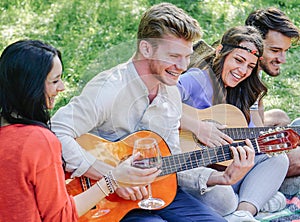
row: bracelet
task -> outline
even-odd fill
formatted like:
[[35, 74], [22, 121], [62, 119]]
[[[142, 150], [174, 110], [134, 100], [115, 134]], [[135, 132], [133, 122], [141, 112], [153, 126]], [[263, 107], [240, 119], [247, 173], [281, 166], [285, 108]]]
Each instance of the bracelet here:
[[102, 176], [104, 177], [106, 184], [109, 190], [110, 194], [114, 193], [114, 190], [111, 179], [106, 175]]
[[120, 187], [111, 170], [108, 172], [108, 175], [110, 178], [112, 182], [113, 188], [114, 186], [114, 190], [115, 190]]
[[99, 188], [105, 195], [106, 196], [110, 195], [109, 194], [105, 192], [103, 188], [101, 187], [100, 182], [101, 181], [97, 181], [96, 183]]

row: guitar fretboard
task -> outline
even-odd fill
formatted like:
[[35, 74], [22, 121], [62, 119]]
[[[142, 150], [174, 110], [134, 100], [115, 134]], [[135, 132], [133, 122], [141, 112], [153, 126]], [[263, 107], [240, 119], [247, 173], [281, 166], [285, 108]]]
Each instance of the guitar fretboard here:
[[[230, 150], [230, 146], [245, 146], [245, 140], [240, 142], [231, 144], [232, 145], [227, 145], [211, 148], [206, 148], [189, 152], [163, 157], [162, 172], [159, 176], [162, 176], [182, 171], [209, 165], [214, 163], [226, 161], [232, 159], [231, 151]], [[253, 146], [256, 153], [260, 153], [259, 146], [258, 148], [257, 140], [254, 138], [250, 140]]]
[[[227, 128], [221, 131], [230, 136], [233, 140], [239, 140], [247, 138], [256, 138], [260, 136], [261, 132], [268, 132], [269, 130], [273, 130], [277, 128], [275, 127], [256, 127], [252, 128]], [[300, 126], [290, 126], [285, 128], [289, 128], [292, 129], [295, 131], [299, 134], [300, 134]]]

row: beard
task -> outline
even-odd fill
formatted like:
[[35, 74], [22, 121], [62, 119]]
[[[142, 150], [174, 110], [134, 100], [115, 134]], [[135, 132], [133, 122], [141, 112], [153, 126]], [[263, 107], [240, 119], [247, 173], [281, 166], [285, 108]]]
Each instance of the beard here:
[[[262, 61], [260, 63], [260, 67], [264, 72], [270, 76], [275, 77], [279, 75], [280, 75], [280, 68], [276, 70], [272, 71], [272, 70], [269, 65], [269, 63], [266, 63]], [[276, 61], [273, 61], [270, 63], [274, 62]]]
[[149, 65], [151, 73], [154, 77], [155, 78], [160, 82], [166, 85], [171, 86], [176, 85], [178, 81], [179, 76], [177, 77], [172, 77], [171, 75], [167, 74], [166, 70], [162, 69], [167, 66], [163, 65], [162, 64], [164, 63], [159, 63], [156, 61], [150, 61]]

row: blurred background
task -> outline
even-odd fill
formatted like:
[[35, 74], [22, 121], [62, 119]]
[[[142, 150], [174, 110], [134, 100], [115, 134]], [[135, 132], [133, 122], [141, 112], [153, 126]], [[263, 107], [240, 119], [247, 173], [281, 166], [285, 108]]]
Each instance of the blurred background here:
[[[130, 58], [135, 49], [135, 42], [137, 29], [141, 14], [150, 6], [163, 1], [154, 0], [36, 0], [0, 0], [0, 52], [9, 44], [20, 39], [39, 39], [51, 44], [62, 52], [64, 65], [64, 78], [67, 90], [60, 95], [54, 112], [69, 101], [71, 97], [80, 93], [82, 88], [88, 80], [98, 73]], [[254, 10], [271, 6], [278, 7], [288, 15], [299, 28], [300, 26], [300, 0], [192, 0], [169, 0], [169, 2], [181, 7], [193, 17], [199, 21], [203, 34], [203, 38], [207, 43], [211, 44], [220, 38], [225, 31], [232, 26], [243, 25], [248, 14]], [[299, 117], [300, 103], [300, 47], [295, 46], [288, 52], [287, 63], [283, 65], [281, 76], [274, 78], [264, 75], [263, 79], [270, 91], [264, 101], [266, 110], [273, 108], [280, 108], [286, 111], [291, 119]]]

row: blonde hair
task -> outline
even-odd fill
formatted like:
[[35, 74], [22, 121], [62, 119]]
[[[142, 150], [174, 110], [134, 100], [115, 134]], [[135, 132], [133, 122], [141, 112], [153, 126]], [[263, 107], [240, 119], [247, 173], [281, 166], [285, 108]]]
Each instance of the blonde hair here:
[[177, 37], [182, 38], [188, 41], [193, 41], [197, 40], [201, 38], [201, 29], [198, 22], [193, 18], [185, 13], [182, 9], [170, 3], [160, 3], [149, 8], [143, 15], [140, 22], [137, 35], [138, 41], [145, 39], [154, 39], [161, 38], [166, 35], [172, 35]]

